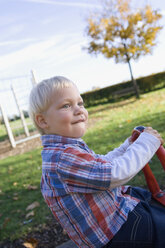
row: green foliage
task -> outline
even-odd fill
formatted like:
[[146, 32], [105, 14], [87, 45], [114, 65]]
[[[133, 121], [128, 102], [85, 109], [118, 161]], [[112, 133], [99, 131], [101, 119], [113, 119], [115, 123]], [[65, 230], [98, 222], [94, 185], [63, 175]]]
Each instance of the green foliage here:
[[155, 90], [156, 89], [165, 87], [165, 71], [163, 72], [162, 72], [154, 74], [144, 77], [139, 78], [136, 80], [138, 85], [141, 92], [143, 93]]
[[[134, 95], [136, 94], [133, 92], [128, 93], [125, 97], [120, 97], [120, 94], [116, 100], [116, 94], [114, 93], [120, 90], [126, 89], [132, 86], [131, 81], [127, 81], [122, 83], [110, 86], [93, 91], [88, 92], [81, 94], [87, 107], [92, 106], [109, 102], [113, 102], [121, 100], [124, 98], [126, 99], [127, 98]], [[144, 93], [155, 90], [161, 88], [165, 87], [165, 72], [162, 72], [154, 74], [144, 77], [138, 78], [137, 77], [136, 81], [140, 91], [140, 93]]]

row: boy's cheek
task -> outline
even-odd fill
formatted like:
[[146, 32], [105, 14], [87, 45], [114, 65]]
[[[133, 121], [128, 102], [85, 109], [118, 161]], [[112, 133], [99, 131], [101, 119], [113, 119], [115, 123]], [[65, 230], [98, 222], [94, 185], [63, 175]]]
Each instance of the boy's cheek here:
[[88, 121], [88, 112], [85, 108], [85, 114]]

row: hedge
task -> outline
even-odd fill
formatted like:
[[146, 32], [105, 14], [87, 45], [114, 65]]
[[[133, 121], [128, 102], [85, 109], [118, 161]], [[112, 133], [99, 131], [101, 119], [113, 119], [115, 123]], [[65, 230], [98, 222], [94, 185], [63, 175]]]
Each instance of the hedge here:
[[[84, 100], [86, 107], [108, 102], [112, 102], [116, 101], [116, 96], [115, 92], [118, 92], [123, 90], [127, 88], [129, 88], [133, 86], [131, 81], [128, 81], [114, 85], [102, 88], [94, 91], [90, 91], [82, 94], [81, 95]], [[136, 81], [139, 88], [140, 93], [144, 93], [155, 90], [161, 88], [165, 87], [165, 71], [163, 72], [162, 72], [154, 74], [144, 77], [137, 78]], [[133, 95], [136, 93], [132, 92], [128, 92], [126, 97], [128, 98], [128, 97]], [[123, 94], [120, 98], [120, 94], [118, 97], [119, 101], [122, 97], [123, 99]]]

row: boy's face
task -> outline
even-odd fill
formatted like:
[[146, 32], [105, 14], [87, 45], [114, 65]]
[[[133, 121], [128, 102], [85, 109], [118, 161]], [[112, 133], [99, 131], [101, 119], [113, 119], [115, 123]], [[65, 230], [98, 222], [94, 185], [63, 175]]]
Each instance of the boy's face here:
[[46, 124], [45, 129], [46, 134], [55, 134], [63, 136], [75, 138], [79, 138], [83, 136], [85, 132], [88, 118], [88, 113], [86, 109], [84, 108], [83, 101], [76, 86], [72, 85], [67, 88], [60, 89], [53, 95], [51, 104], [44, 115], [44, 120]]

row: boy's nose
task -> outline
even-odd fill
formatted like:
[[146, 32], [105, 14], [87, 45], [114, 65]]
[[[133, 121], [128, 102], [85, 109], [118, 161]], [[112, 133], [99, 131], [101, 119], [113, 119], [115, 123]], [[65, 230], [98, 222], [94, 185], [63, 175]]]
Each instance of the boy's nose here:
[[83, 112], [83, 111], [81, 107], [80, 106], [76, 106], [75, 109], [75, 113], [76, 115], [84, 113]]

